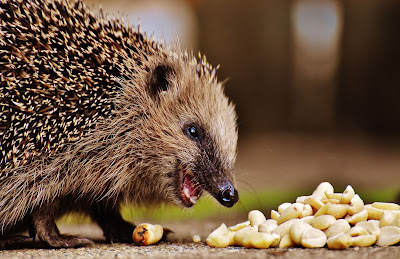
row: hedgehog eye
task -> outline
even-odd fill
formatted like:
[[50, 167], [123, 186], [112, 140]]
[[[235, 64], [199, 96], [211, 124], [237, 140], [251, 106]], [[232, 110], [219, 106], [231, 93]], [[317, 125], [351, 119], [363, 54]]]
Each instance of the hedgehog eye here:
[[196, 127], [192, 126], [189, 126], [187, 129], [188, 134], [193, 138], [197, 139], [199, 137], [199, 133]]
[[190, 125], [186, 127], [186, 131], [187, 135], [193, 139], [197, 140], [198, 141], [202, 140], [201, 139], [201, 133], [199, 128], [193, 125]]

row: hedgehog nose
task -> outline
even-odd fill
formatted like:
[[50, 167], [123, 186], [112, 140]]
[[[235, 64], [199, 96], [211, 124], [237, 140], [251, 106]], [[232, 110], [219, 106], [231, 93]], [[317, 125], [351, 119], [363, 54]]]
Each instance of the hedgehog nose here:
[[239, 198], [237, 190], [233, 187], [231, 183], [228, 182], [227, 184], [221, 187], [218, 193], [217, 198], [217, 199], [223, 206], [228, 207], [232, 207], [237, 202]]

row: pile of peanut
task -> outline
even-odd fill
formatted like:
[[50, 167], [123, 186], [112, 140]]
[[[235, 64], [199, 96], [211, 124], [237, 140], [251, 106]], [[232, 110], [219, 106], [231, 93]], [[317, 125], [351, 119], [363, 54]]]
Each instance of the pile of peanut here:
[[331, 249], [345, 249], [351, 247], [365, 247], [375, 244], [379, 246], [388, 246], [396, 244], [400, 241], [400, 205], [393, 203], [376, 202], [365, 205], [363, 201], [350, 185], [341, 193], [334, 193], [334, 188], [329, 182], [322, 182], [310, 196], [302, 196], [297, 198], [295, 203], [284, 203], [279, 206], [277, 211], [271, 210], [271, 219], [267, 220], [263, 213], [257, 210], [250, 211], [248, 215], [248, 221], [229, 227], [223, 224], [209, 235], [206, 241], [211, 247], [224, 247], [232, 245], [251, 248], [288, 247], [296, 247], [317, 248], [326, 246]]

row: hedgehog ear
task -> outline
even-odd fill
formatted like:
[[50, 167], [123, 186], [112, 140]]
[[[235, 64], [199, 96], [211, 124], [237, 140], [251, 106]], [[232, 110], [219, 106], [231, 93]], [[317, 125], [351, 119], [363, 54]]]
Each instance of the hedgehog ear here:
[[174, 73], [174, 71], [171, 66], [166, 65], [162, 64], [164, 65], [159, 65], [154, 68], [151, 72], [150, 83], [149, 82], [150, 92], [155, 96], [157, 96], [160, 92], [168, 90], [170, 86], [170, 82], [169, 80], [170, 76]]

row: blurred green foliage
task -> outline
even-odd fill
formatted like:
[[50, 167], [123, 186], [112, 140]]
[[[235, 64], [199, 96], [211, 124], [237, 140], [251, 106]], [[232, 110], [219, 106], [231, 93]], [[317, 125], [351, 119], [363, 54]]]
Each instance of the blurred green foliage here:
[[[268, 190], [253, 192], [242, 192], [240, 195], [240, 200], [236, 205], [231, 208], [226, 208], [220, 205], [209, 195], [204, 195], [193, 208], [188, 209], [184, 209], [171, 205], [161, 204], [163, 205], [150, 207], [126, 205], [121, 207], [121, 213], [124, 219], [134, 223], [138, 219], [145, 219], [154, 222], [183, 220], [188, 219], [197, 220], [228, 215], [246, 215], [251, 210], [257, 209], [262, 211], [268, 219], [270, 215], [270, 209], [276, 209], [281, 203], [288, 202], [294, 202], [298, 196], [309, 195], [314, 191], [310, 189], [302, 189], [286, 190], [278, 189], [274, 190], [270, 189]], [[396, 201], [399, 189], [398, 185], [389, 188], [381, 189], [355, 190], [366, 203], [371, 203], [375, 201], [390, 202]], [[89, 218], [83, 215], [70, 214], [65, 216], [58, 221], [65, 224], [70, 224], [90, 222]], [[337, 192], [345, 190], [343, 188], [336, 188]]]

